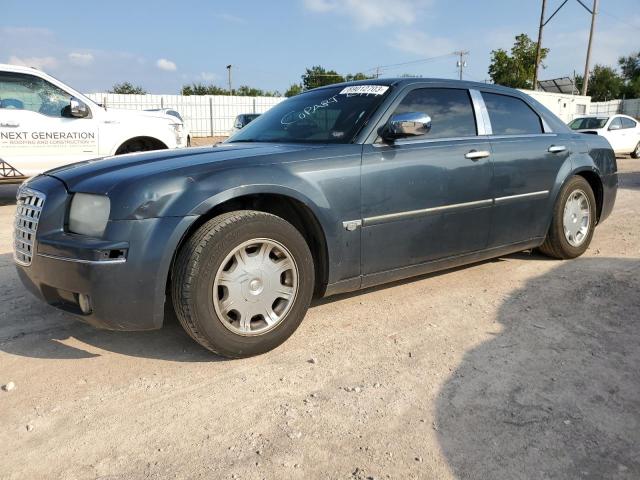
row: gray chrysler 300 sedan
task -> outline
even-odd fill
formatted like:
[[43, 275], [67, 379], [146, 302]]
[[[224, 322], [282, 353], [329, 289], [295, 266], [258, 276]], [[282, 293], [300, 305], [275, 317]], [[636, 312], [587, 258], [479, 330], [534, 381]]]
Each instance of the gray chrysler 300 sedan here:
[[213, 352], [230, 357], [250, 356], [272, 349], [289, 337], [301, 322], [313, 296], [331, 295], [532, 248], [559, 259], [576, 258], [588, 248], [596, 225], [611, 213], [617, 192], [616, 160], [610, 145], [600, 136], [574, 133], [544, 107], [519, 91], [491, 85], [446, 80], [386, 79], [333, 85], [309, 91], [278, 104], [225, 142], [212, 148], [142, 153], [84, 162], [47, 172], [26, 182], [19, 190], [15, 228], [15, 259], [20, 277], [27, 288], [48, 303], [75, 314], [88, 323], [107, 329], [137, 330], [161, 328], [167, 299], [171, 300], [178, 318], [192, 338]]

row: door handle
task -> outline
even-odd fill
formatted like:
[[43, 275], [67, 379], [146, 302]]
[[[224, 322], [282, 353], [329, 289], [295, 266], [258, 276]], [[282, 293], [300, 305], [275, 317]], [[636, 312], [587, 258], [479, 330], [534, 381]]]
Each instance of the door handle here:
[[553, 153], [558, 153], [562, 152], [566, 150], [566, 147], [562, 145], [552, 145], [548, 148], [548, 152]]
[[476, 150], [472, 150], [465, 154], [465, 158], [475, 161], [479, 159], [486, 158], [490, 156], [490, 152], [485, 150], [480, 151]]
[[4, 127], [13, 128], [19, 127], [21, 125], [17, 122], [9, 121], [5, 122], [0, 123], [0, 127]]

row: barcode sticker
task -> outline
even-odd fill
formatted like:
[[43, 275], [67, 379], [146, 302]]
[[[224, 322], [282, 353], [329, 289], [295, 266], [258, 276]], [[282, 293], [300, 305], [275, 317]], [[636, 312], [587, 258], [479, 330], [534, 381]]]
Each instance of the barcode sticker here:
[[354, 95], [358, 94], [365, 95], [382, 95], [388, 90], [389, 86], [379, 85], [358, 85], [346, 87], [338, 94]]

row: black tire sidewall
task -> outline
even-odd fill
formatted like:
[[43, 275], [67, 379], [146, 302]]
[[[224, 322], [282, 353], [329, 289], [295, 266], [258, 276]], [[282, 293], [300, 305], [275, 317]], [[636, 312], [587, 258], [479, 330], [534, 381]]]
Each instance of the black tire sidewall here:
[[[313, 260], [305, 240], [295, 227], [284, 220], [269, 214], [259, 214], [253, 218], [249, 217], [227, 226], [204, 241], [199, 246], [202, 250], [200, 254], [201, 259], [191, 292], [190, 308], [199, 332], [211, 343], [215, 351], [225, 356], [240, 357], [255, 355], [271, 350], [285, 341], [299, 326], [308, 308], [314, 288], [314, 273]], [[293, 306], [284, 319], [272, 329], [260, 335], [244, 336], [235, 333], [225, 327], [216, 312], [213, 302], [213, 287], [215, 276], [222, 262], [233, 249], [244, 242], [259, 238], [271, 239], [284, 245], [292, 255], [298, 268], [298, 282], [299, 286]]]
[[[594, 194], [589, 184], [583, 177], [574, 176], [565, 184], [560, 193], [554, 211], [554, 234], [561, 250], [564, 258], [574, 258], [583, 254], [587, 249], [591, 242], [595, 228], [597, 212], [597, 205]], [[582, 190], [587, 196], [589, 203], [590, 210], [589, 231], [587, 237], [580, 246], [575, 247], [569, 243], [564, 234], [564, 209], [566, 202], [569, 197], [575, 190]]]
[[636, 146], [634, 150], [632, 151], [631, 156], [632, 158], [636, 159], [640, 158], [640, 141]]

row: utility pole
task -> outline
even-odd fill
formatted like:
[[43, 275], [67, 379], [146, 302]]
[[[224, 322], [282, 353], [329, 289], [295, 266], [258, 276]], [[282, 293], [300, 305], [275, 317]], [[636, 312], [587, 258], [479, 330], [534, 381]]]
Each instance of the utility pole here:
[[536, 53], [536, 60], [534, 72], [533, 83], [533, 91], [537, 90], [538, 84], [538, 71], [541, 60], [541, 51], [542, 43], [543, 29], [545, 24], [544, 19], [547, 0], [542, 0], [542, 4], [540, 20], [538, 37]]
[[469, 54], [469, 51], [463, 50], [452, 52], [455, 54], [459, 56], [459, 60], [457, 62], [457, 66], [459, 70], [459, 79], [462, 80], [463, 78], [463, 69], [467, 66], [467, 62], [465, 61], [464, 60], [464, 56]]
[[591, 53], [592, 43], [595, 27], [596, 16], [598, 12], [598, 0], [593, 0], [593, 7], [591, 12], [592, 18], [586, 58], [582, 90], [581, 94], [584, 96], [587, 94], [589, 75], [590, 59]]
[[380, 67], [376, 67], [376, 79], [379, 78], [380, 71]]
[[231, 74], [232, 65], [230, 64], [226, 66], [226, 67], [228, 71], [228, 88], [230, 93], [229, 93], [231, 96], [232, 92], [232, 72]]

